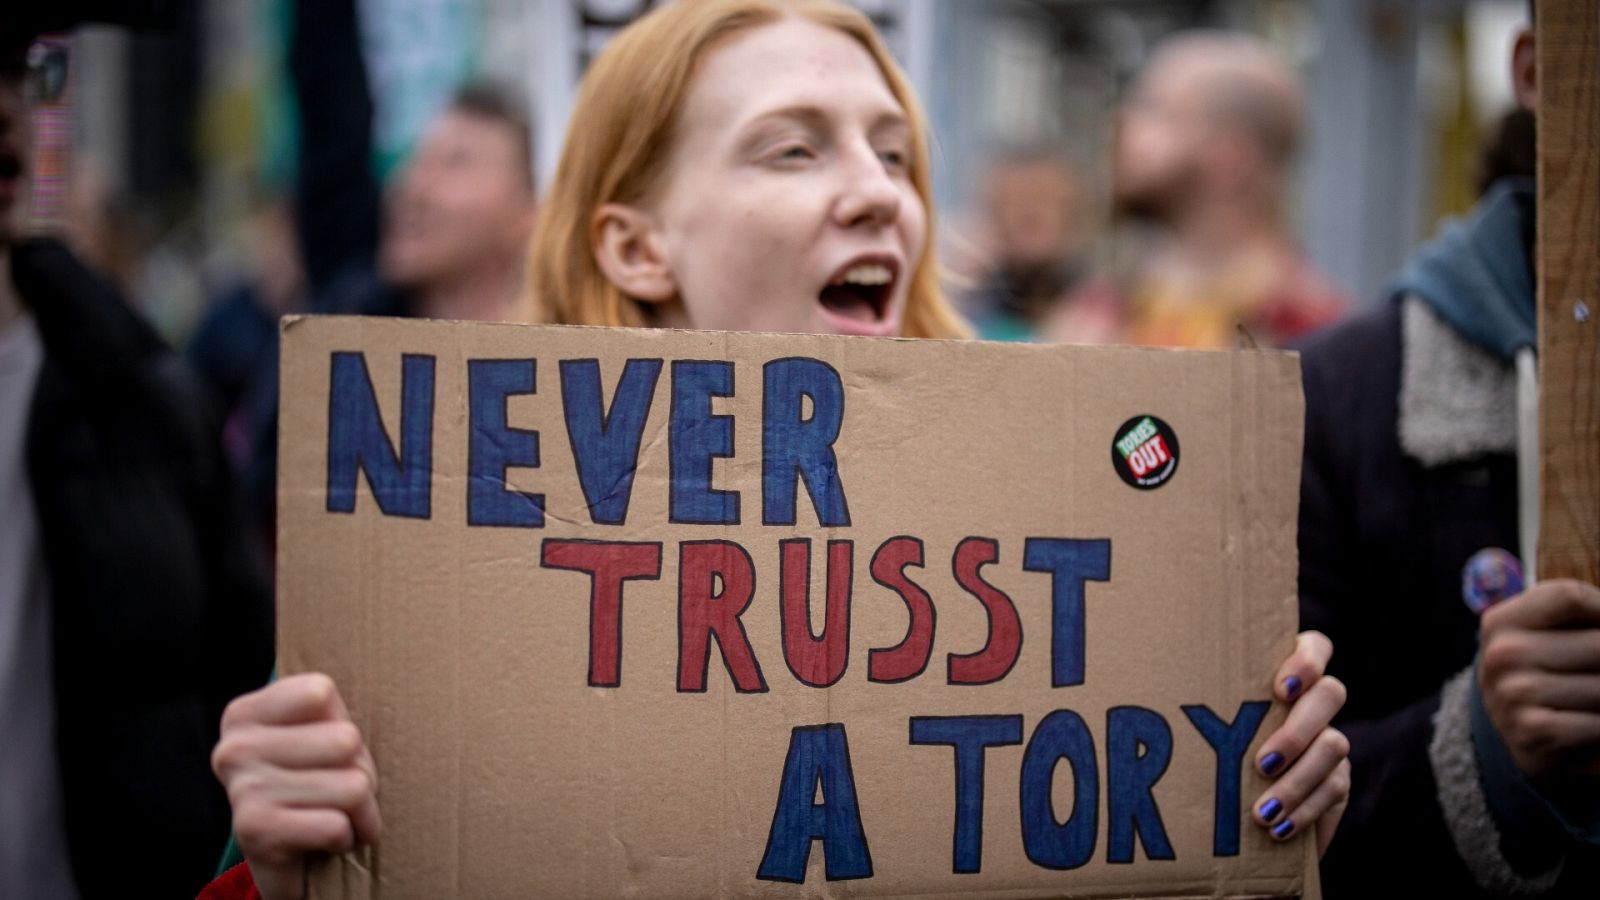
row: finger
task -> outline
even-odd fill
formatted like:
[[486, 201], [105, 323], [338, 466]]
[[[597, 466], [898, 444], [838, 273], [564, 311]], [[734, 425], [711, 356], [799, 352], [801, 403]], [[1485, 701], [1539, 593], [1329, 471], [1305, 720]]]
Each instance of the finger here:
[[1548, 630], [1504, 629], [1492, 633], [1484, 648], [1484, 663], [1489, 673], [1521, 669], [1534, 668], [1557, 672], [1579, 672], [1600, 673], [1600, 627], [1575, 630]]
[[358, 767], [351, 766], [342, 768], [295, 770], [261, 767], [239, 775], [228, 784], [229, 799], [236, 805], [261, 802], [278, 806], [306, 808], [331, 808], [352, 812], [375, 795], [372, 782], [365, 771]]
[[1518, 706], [1535, 706], [1574, 712], [1600, 712], [1600, 674], [1576, 674], [1535, 670], [1520, 670], [1509, 673], [1497, 681], [1493, 688], [1495, 694], [1503, 702]]
[[1284, 723], [1263, 743], [1256, 760], [1257, 770], [1268, 776], [1277, 776], [1294, 763], [1328, 725], [1345, 702], [1346, 690], [1342, 682], [1333, 677], [1322, 677], [1309, 687], [1293, 705]]
[[369, 844], [377, 840], [380, 835], [382, 826], [380, 811], [375, 793], [369, 792], [362, 802], [349, 812], [350, 820], [359, 846]]
[[[1325, 855], [1330, 844], [1337, 831], [1339, 823], [1349, 804], [1349, 794], [1347, 790], [1343, 796], [1318, 818], [1315, 824], [1318, 854], [1319, 858]], [[1345, 771], [1348, 780], [1350, 765], [1347, 760], [1341, 764]]]
[[359, 765], [370, 768], [370, 762], [359, 729], [350, 721], [317, 722], [290, 726], [236, 726], [220, 741], [213, 755], [213, 769], [225, 783], [233, 772], [264, 762], [282, 769], [315, 769]]
[[363, 745], [354, 764], [368, 777], [370, 787], [369, 796], [361, 805], [351, 811], [352, 819], [359, 840], [365, 844], [376, 840], [381, 830], [381, 817], [377, 802], [378, 776], [375, 762], [368, 749]]
[[1269, 834], [1276, 840], [1286, 840], [1301, 832], [1309, 824], [1320, 824], [1322, 817], [1336, 805], [1347, 802], [1349, 790], [1348, 761], [1341, 760], [1340, 765], [1320, 784], [1313, 790], [1299, 806], [1285, 812], [1269, 830]]
[[[1276, 841], [1287, 841], [1306, 829], [1306, 825], [1315, 825], [1321, 831], [1323, 817], [1336, 807], [1340, 807], [1332, 820], [1336, 824], [1350, 798], [1349, 764], [1341, 764], [1301, 805], [1286, 813], [1266, 832]], [[1333, 836], [1333, 828], [1326, 828], [1329, 837]], [[1318, 853], [1323, 851], [1318, 840]]]
[[1538, 630], [1586, 625], [1600, 625], [1600, 588], [1574, 580], [1554, 580], [1541, 582], [1523, 593], [1492, 607], [1484, 613], [1482, 622], [1485, 629], [1508, 627]]
[[1337, 788], [1326, 802], [1298, 820], [1298, 826], [1310, 822], [1330, 805], [1338, 793], [1348, 791], [1348, 778], [1337, 777], [1348, 757], [1349, 741], [1338, 729], [1326, 728], [1315, 739], [1302, 757], [1283, 774], [1257, 801], [1252, 810], [1252, 818], [1263, 827], [1275, 828], [1309, 802], [1309, 798], [1329, 787]]
[[237, 698], [228, 705], [221, 720], [223, 732], [245, 725], [289, 725], [324, 720], [349, 717], [332, 679], [322, 673], [306, 673], [285, 678]]
[[1526, 754], [1545, 756], [1553, 759], [1570, 757], [1593, 753], [1596, 746], [1600, 746], [1600, 713], [1560, 710], [1538, 707], [1524, 707], [1515, 711], [1510, 733], [1503, 735], [1508, 744]]
[[369, 749], [363, 744], [354, 763], [367, 773], [372, 785], [374, 794], [376, 794], [379, 783], [377, 768]]
[[1295, 649], [1276, 672], [1273, 689], [1275, 697], [1286, 702], [1294, 700], [1304, 690], [1322, 676], [1332, 655], [1333, 646], [1330, 640], [1320, 632], [1308, 631], [1298, 634]]
[[311, 852], [343, 853], [355, 848], [356, 844], [350, 817], [340, 809], [306, 809], [276, 806], [265, 803], [248, 803], [234, 807], [234, 828], [241, 850], [252, 862], [280, 866], [295, 863]]

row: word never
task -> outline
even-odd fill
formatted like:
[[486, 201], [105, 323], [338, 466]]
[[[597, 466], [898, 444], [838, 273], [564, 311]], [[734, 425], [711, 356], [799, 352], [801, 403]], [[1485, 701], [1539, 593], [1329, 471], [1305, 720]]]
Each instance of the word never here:
[[[384, 427], [364, 353], [336, 352], [331, 354], [326, 510], [347, 513], [355, 511], [358, 472], [363, 472], [383, 515], [431, 518], [435, 357], [405, 353], [401, 367], [400, 443], [397, 451]], [[823, 527], [850, 526], [850, 516], [834, 449], [844, 417], [845, 395], [838, 371], [819, 360], [795, 357], [765, 363], [762, 420], [762, 520], [765, 525], [791, 526], [796, 523], [797, 482], [804, 482]], [[598, 359], [569, 359], [559, 363], [565, 425], [591, 521], [603, 525], [625, 525], [643, 432], [663, 365], [662, 359], [628, 359], [608, 411], [603, 400]], [[540, 432], [506, 425], [507, 397], [536, 393], [536, 359], [468, 359], [468, 526], [544, 527], [544, 494], [510, 490], [503, 479], [507, 468], [540, 466]], [[741, 522], [741, 493], [712, 486], [712, 460], [734, 457], [733, 417], [711, 413], [712, 398], [733, 397], [734, 362], [673, 360], [669, 418], [669, 522], [733, 526]]]

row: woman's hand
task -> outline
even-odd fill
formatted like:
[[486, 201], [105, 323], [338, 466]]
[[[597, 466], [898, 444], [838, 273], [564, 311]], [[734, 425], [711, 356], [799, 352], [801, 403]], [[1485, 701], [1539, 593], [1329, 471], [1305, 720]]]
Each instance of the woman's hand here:
[[1276, 780], [1252, 805], [1252, 819], [1278, 840], [1286, 840], [1315, 824], [1319, 855], [1325, 852], [1348, 802], [1350, 788], [1349, 739], [1329, 724], [1346, 700], [1346, 689], [1338, 679], [1323, 675], [1334, 648], [1328, 637], [1313, 631], [1299, 634], [1296, 648], [1275, 674], [1274, 693], [1279, 700], [1293, 704], [1285, 723], [1262, 744], [1255, 761], [1256, 770]]
[[264, 900], [299, 900], [304, 896], [306, 856], [315, 852], [343, 853], [377, 838], [381, 825], [376, 798], [377, 779], [374, 763], [331, 678], [314, 673], [290, 676], [232, 701], [223, 715], [220, 740], [212, 756], [213, 769], [225, 787], [231, 803], [235, 836], [250, 866], [253, 879]]

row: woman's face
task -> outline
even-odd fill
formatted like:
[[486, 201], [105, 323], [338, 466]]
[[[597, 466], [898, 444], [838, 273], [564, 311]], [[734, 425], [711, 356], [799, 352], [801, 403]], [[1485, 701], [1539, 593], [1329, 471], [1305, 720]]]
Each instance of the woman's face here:
[[906, 115], [867, 50], [843, 32], [799, 18], [789, 18], [739, 34], [706, 55], [685, 99], [660, 199], [650, 211], [677, 291], [662, 310], [664, 324], [707, 329], [874, 335], [899, 335], [910, 281], [923, 247], [927, 215], [909, 176], [914, 140]]

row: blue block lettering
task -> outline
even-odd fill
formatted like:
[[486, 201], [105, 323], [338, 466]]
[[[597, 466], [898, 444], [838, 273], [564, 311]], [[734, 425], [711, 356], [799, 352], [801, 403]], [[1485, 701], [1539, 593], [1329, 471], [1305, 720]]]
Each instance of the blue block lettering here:
[[1022, 716], [975, 715], [947, 717], [911, 717], [910, 722], [910, 743], [916, 745], [951, 745], [955, 752], [955, 815], [952, 872], [957, 873], [978, 873], [981, 869], [986, 747], [1021, 744], [1023, 728]]
[[1214, 751], [1217, 758], [1214, 811], [1214, 856], [1236, 856], [1239, 851], [1241, 769], [1243, 758], [1269, 707], [1266, 701], [1247, 701], [1242, 703], [1232, 723], [1225, 722], [1205, 705], [1184, 705], [1182, 710]]
[[739, 494], [735, 491], [712, 489], [712, 459], [731, 457], [734, 453], [732, 416], [711, 414], [711, 398], [733, 396], [733, 363], [725, 361], [695, 361], [675, 360], [672, 365], [673, 384], [669, 426], [669, 520], [674, 523], [724, 525], [739, 524]]
[[[819, 360], [795, 357], [769, 361], [764, 368], [763, 419], [763, 522], [767, 525], [794, 525], [796, 521], [796, 482], [803, 479], [822, 527], [849, 527], [850, 517], [834, 449], [843, 421], [845, 396], [839, 372]], [[805, 398], [811, 400], [811, 415], [803, 419]]]
[[1107, 539], [1082, 540], [1078, 539], [1026, 538], [1023, 568], [1028, 571], [1052, 572], [1053, 631], [1052, 636], [1052, 686], [1059, 687], [1083, 684], [1085, 674], [1085, 581], [1109, 581], [1110, 572], [1111, 541]]
[[[794, 727], [768, 842], [757, 876], [761, 880], [802, 883], [813, 840], [823, 842], [826, 877], [829, 881], [872, 877], [872, 859], [860, 817], [844, 726], [833, 724]], [[820, 781], [823, 803], [813, 802]]]
[[661, 359], [631, 359], [626, 362], [609, 413], [604, 411], [599, 362], [595, 358], [560, 361], [561, 381], [565, 420], [579, 478], [592, 521], [598, 524], [621, 525], [626, 521], [642, 435], [662, 365]]
[[468, 454], [469, 483], [467, 520], [469, 526], [542, 527], [544, 523], [544, 495], [510, 490], [504, 482], [507, 467], [537, 467], [540, 463], [538, 431], [512, 428], [506, 424], [506, 399], [509, 395], [534, 393], [536, 389], [535, 360], [531, 359], [468, 360], [470, 426]]
[[1107, 716], [1108, 863], [1132, 863], [1135, 833], [1143, 844], [1147, 858], [1154, 860], [1170, 860], [1175, 858], [1152, 792], [1153, 787], [1169, 767], [1172, 751], [1172, 734], [1164, 718], [1152, 710], [1132, 705], [1109, 709]]
[[398, 454], [384, 428], [363, 353], [335, 351], [331, 358], [328, 434], [326, 510], [330, 512], [354, 512], [358, 470], [364, 473], [380, 511], [385, 515], [429, 519], [431, 512], [431, 446], [434, 397], [434, 356], [405, 354], [402, 358], [401, 377], [400, 449]]
[[[1096, 840], [1098, 808], [1098, 771], [1092, 737], [1081, 717], [1071, 710], [1056, 710], [1040, 721], [1028, 743], [1024, 756], [1020, 780], [1022, 835], [1026, 854], [1033, 863], [1046, 868], [1064, 870], [1080, 867], [1092, 858]], [[1063, 758], [1070, 764], [1073, 776], [1073, 809], [1064, 823], [1056, 818], [1052, 796], [1052, 782], [1056, 766]]]

